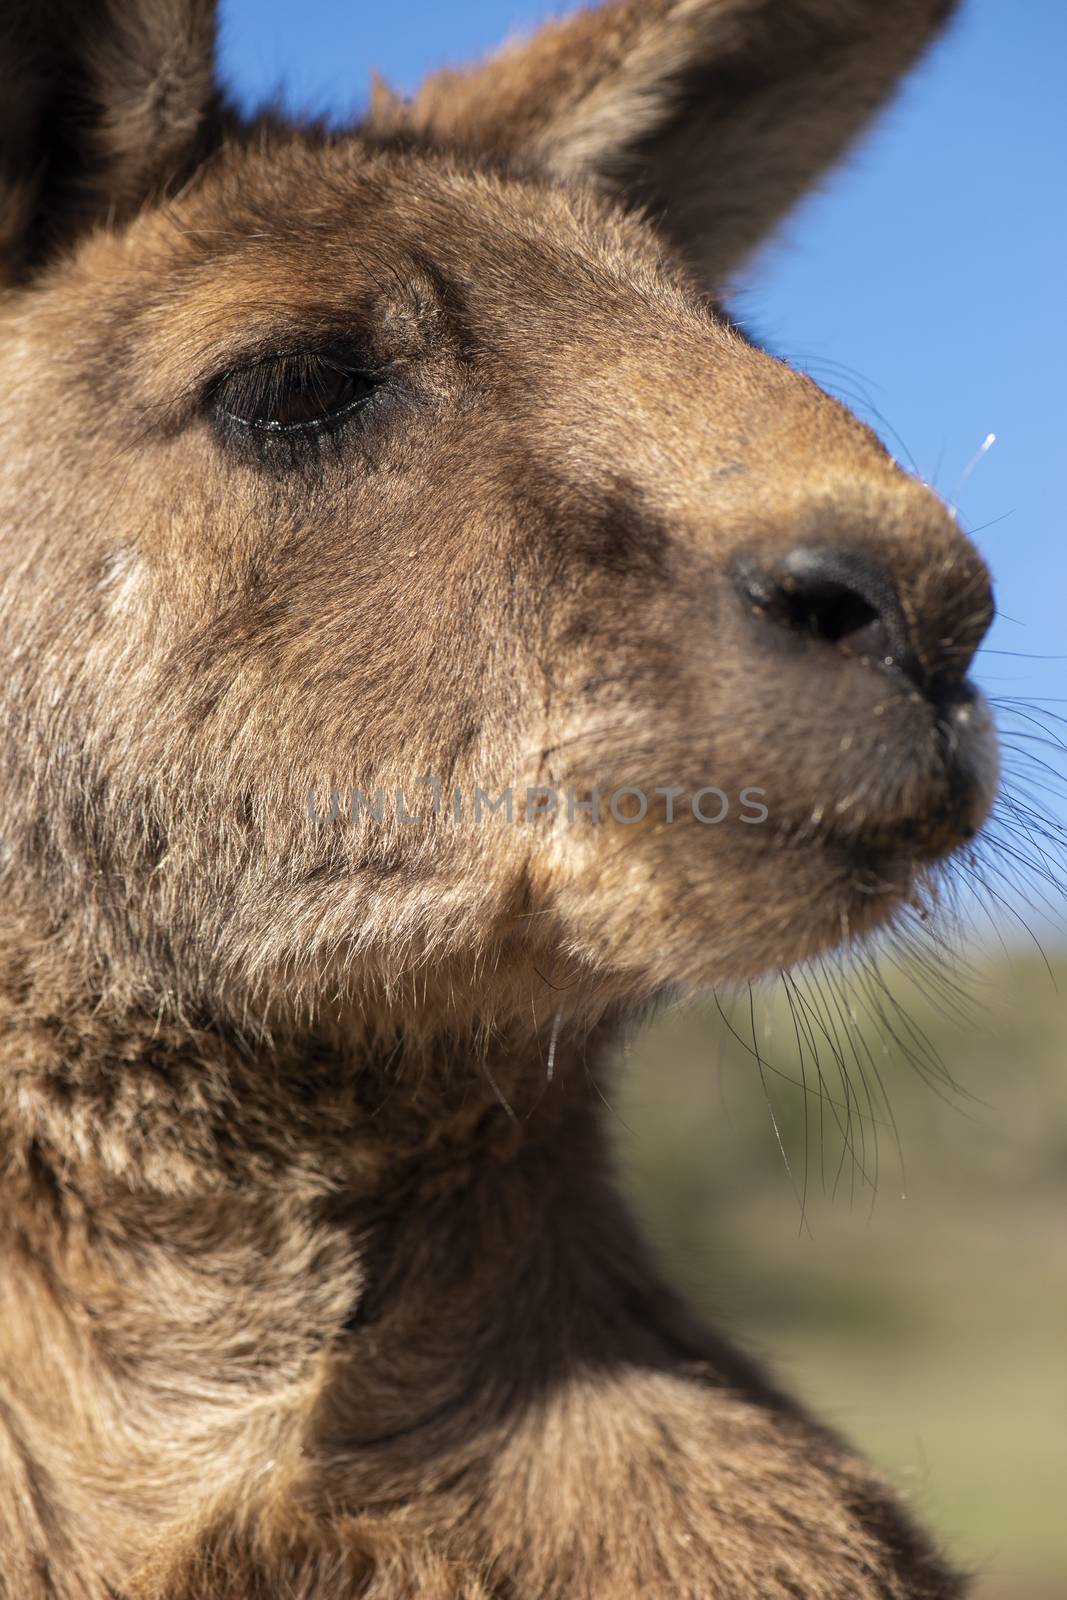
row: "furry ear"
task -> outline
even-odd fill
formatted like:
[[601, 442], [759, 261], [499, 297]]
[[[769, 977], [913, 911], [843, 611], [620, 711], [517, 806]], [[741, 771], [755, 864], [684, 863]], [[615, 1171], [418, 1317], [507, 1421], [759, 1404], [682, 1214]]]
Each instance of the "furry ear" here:
[[4, 87], [0, 110], [0, 278], [14, 279], [32, 269], [79, 230], [99, 218], [127, 214], [163, 184], [180, 178], [208, 146], [210, 126], [219, 113], [214, 78], [215, 0], [5, 0], [0, 12], [0, 74]]
[[562, 177], [586, 176], [643, 205], [669, 238], [714, 285], [726, 278], [765, 237], [790, 206], [848, 146], [951, 13], [957, 0], [619, 0], [549, 25], [478, 68], [433, 76], [410, 106], [379, 94], [371, 113], [371, 131], [416, 134], [440, 144], [540, 167]]

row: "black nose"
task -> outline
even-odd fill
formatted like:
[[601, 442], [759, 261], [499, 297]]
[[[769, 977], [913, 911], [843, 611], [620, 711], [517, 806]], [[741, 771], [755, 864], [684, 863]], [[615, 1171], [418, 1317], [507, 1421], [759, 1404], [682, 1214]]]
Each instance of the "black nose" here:
[[739, 561], [734, 574], [743, 597], [756, 612], [790, 633], [826, 643], [846, 655], [867, 658], [895, 667], [923, 688], [927, 678], [913, 645], [904, 611], [892, 578], [875, 562], [848, 550], [801, 547], [768, 566], [751, 559]]

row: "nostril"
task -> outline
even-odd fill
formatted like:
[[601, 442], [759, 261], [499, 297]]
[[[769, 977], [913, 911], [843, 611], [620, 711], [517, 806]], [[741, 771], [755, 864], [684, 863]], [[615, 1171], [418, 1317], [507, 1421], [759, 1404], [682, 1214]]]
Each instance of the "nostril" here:
[[871, 657], [896, 666], [917, 682], [924, 676], [910, 640], [907, 624], [894, 583], [879, 565], [853, 552], [830, 549], [799, 548], [772, 565], [748, 558], [739, 563], [735, 573], [742, 594], [755, 611], [787, 632], [838, 647], [844, 655]]
[[771, 596], [763, 608], [773, 615], [773, 619], [792, 630], [834, 643], [868, 632], [878, 623], [879, 615], [875, 607], [861, 595], [843, 584], [829, 580], [804, 584], [787, 578]]

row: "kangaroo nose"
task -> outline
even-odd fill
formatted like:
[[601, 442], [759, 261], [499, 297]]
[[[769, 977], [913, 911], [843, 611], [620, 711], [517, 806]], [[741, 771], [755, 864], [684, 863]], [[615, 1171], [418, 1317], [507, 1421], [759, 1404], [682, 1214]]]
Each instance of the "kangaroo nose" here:
[[734, 572], [741, 594], [755, 612], [789, 633], [821, 642], [847, 656], [868, 658], [898, 669], [918, 685], [926, 689], [926, 675], [914, 647], [898, 593], [892, 579], [876, 562], [854, 552], [828, 548], [800, 547], [767, 567], [749, 558], [739, 562]]

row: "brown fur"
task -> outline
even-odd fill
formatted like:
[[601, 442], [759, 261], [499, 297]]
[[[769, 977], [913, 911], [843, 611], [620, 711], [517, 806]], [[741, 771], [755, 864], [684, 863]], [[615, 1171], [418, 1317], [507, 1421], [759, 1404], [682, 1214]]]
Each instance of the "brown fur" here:
[[[623, 1023], [668, 986], [739, 982], [867, 934], [932, 885], [931, 870], [983, 820], [996, 771], [984, 709], [960, 684], [990, 615], [987, 574], [943, 507], [827, 395], [749, 343], [707, 296], [841, 150], [944, 18], [945, 0], [637, 0], [579, 14], [472, 74], [435, 78], [411, 107], [380, 91], [366, 125], [340, 137], [232, 115], [212, 87], [210, 7], [198, 0], [28, 6], [0, 20], [0, 66], [14, 89], [0, 120], [0, 461], [0, 619], [5, 655], [0, 752], [0, 1595], [5, 1600], [624, 1600], [948, 1600], [962, 1589], [873, 1472], [673, 1299], [617, 1199], [600, 1121], [608, 1052]], [[891, 577], [922, 689], [740, 603], [738, 562], [771, 573], [800, 545], [849, 550]], [[218, 413], [234, 369], [356, 339], [362, 368], [388, 373], [356, 420], [314, 435], [251, 435]], [[655, 803], [641, 826], [448, 817], [449, 792], [761, 786], [771, 820], [710, 830]], [[314, 823], [307, 794], [415, 787], [429, 773], [445, 787], [444, 816]], [[951, 757], [943, 734], [948, 703], [970, 708]]]

